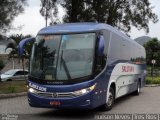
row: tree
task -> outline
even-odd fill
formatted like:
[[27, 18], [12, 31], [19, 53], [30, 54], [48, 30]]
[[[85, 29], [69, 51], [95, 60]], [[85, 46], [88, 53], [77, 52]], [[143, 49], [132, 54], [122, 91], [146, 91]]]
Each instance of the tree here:
[[84, 3], [83, 1], [85, 0], [64, 0], [64, 3], [62, 4], [65, 9], [66, 9], [66, 15], [65, 15], [63, 20], [65, 21], [63, 22], [76, 22], [85, 21], [82, 19], [85, 19], [85, 15], [84, 17], [85, 11], [84, 12], [85, 8]]
[[24, 7], [27, 3], [25, 2], [28, 0], [0, 0], [0, 17], [1, 15], [0, 20], [0, 33], [8, 31], [12, 26], [11, 24], [14, 19], [18, 14], [23, 12], [24, 11]]
[[[30, 35], [23, 36], [21, 33], [20, 35], [18, 34], [16, 35], [11, 35], [8, 39], [9, 42], [8, 43], [6, 47], [6, 49], [11, 48], [12, 50], [9, 54], [9, 56], [7, 57], [12, 58], [13, 66], [13, 70], [15, 66], [14, 63], [15, 60], [14, 59], [15, 57], [19, 57], [18, 48], [18, 46], [17, 46], [21, 40], [26, 38], [33, 37]], [[28, 43], [25, 47], [26, 47], [25, 56], [27, 58], [28, 58], [30, 53], [31, 53], [31, 50], [33, 42], [32, 43]], [[20, 63], [20, 58], [19, 61]]]
[[[48, 25], [48, 19], [51, 19], [51, 23], [49, 24], [57, 24], [55, 23], [59, 22], [59, 20], [57, 16], [58, 10], [57, 4], [60, 2], [57, 0], [41, 0], [41, 6], [40, 13], [44, 18], [45, 16], [46, 26]], [[53, 17], [57, 19], [55, 21], [53, 18]]]
[[[25, 36], [21, 34], [17, 34], [15, 35], [11, 35], [9, 38], [9, 43], [7, 45], [6, 49], [11, 48], [12, 50], [10, 54], [8, 55], [11, 57], [18, 56], [18, 50], [17, 46], [21, 40], [26, 38], [33, 37], [31, 35], [27, 35]], [[25, 53], [27, 57], [31, 52], [32, 44], [34, 43], [29, 43], [24, 47], [26, 47], [25, 51], [26, 49]]]
[[0, 60], [0, 82], [1, 80], [1, 71], [5, 66], [5, 65], [4, 61]]
[[148, 34], [149, 30], [148, 24], [150, 20], [151, 21], [155, 24], [158, 20], [158, 16], [152, 11], [153, 8], [150, 3], [149, 0], [54, 0], [54, 3], [58, 3], [64, 7], [66, 12], [66, 14], [64, 18], [64, 22], [80, 22], [85, 21], [85, 22], [93, 20], [93, 19], [97, 21], [98, 22], [106, 23], [115, 27], [125, 32], [129, 32], [131, 30], [131, 26], [133, 26], [137, 28], [138, 30], [143, 29], [144, 29]]
[[159, 58], [160, 54], [160, 42], [157, 38], [153, 38], [153, 39], [147, 42], [144, 46], [146, 50], [146, 59], [147, 65], [151, 66], [152, 65], [151, 60], [154, 59], [156, 60], [156, 66], [160, 67], [160, 56]]

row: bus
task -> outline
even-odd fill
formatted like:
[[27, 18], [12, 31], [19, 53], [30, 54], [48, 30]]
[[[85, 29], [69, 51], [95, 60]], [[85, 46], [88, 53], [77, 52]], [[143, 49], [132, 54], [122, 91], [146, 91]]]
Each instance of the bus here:
[[22, 40], [19, 44], [19, 53], [22, 57], [24, 53], [24, 46], [28, 43], [33, 41], [33, 44], [29, 62], [28, 91], [28, 99], [29, 105], [33, 107], [50, 108], [57, 108], [61, 109], [66, 108], [77, 109], [93, 109], [98, 107], [104, 110], [111, 110], [114, 104], [115, 99], [131, 93], [139, 95], [140, 89], [144, 86], [145, 82], [146, 68], [146, 58], [145, 49], [140, 45], [126, 35], [109, 25], [101, 23], [70, 23], [66, 24], [62, 24], [46, 27], [40, 30], [35, 38], [27, 38]]

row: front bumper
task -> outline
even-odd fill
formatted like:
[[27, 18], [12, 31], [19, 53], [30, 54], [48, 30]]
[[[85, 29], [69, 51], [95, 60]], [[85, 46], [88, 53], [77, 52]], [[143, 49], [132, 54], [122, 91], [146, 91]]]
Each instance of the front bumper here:
[[[91, 92], [84, 95], [78, 96], [79, 97], [67, 98], [53, 98], [38, 96], [34, 94], [30, 93], [28, 93], [28, 97], [29, 105], [33, 107], [37, 107], [50, 108], [70, 108], [85, 109], [93, 109], [93, 91], [91, 91]], [[54, 102], [58, 102], [60, 104], [50, 104]]]

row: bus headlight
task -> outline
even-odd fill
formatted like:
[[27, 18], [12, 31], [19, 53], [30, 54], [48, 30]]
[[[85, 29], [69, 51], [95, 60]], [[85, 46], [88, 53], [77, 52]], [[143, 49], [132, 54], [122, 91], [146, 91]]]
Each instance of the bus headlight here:
[[89, 93], [90, 92], [95, 89], [96, 85], [96, 84], [92, 85], [91, 87], [82, 89], [77, 91], [73, 92], [74, 95], [78, 96]]
[[36, 93], [38, 91], [32, 88], [30, 88], [29, 87], [28, 92], [32, 93]]

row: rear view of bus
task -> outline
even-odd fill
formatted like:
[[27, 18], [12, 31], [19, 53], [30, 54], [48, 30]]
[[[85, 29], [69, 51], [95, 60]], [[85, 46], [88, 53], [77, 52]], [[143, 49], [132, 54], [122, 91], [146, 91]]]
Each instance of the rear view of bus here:
[[[33, 37], [34, 42], [30, 59], [29, 71], [28, 88], [28, 99], [30, 106], [34, 107], [51, 108], [68, 108], [91, 109], [98, 107], [100, 107], [105, 110], [110, 110], [114, 104], [114, 100], [119, 97], [132, 92], [139, 94], [139, 89], [143, 86], [145, 75], [145, 54], [140, 55], [138, 65], [134, 56], [127, 57], [128, 60], [124, 60], [117, 57], [116, 59], [112, 57], [112, 53], [115, 48], [112, 48], [114, 39], [112, 42], [114, 28], [105, 24], [93, 23], [77, 23], [75, 24], [65, 24], [52, 26], [41, 29], [34, 40]], [[23, 45], [32, 39], [26, 39], [21, 41], [19, 48], [23, 48]], [[23, 54], [23, 49], [18, 50]], [[127, 44], [133, 44], [128, 42]]]

